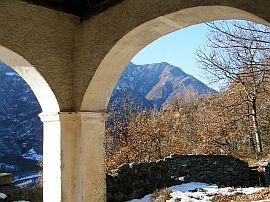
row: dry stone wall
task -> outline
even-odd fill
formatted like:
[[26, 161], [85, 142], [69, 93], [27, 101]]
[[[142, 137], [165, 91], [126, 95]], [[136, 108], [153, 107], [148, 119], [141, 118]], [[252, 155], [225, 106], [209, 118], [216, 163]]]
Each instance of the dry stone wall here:
[[265, 166], [264, 177], [265, 181], [265, 185], [268, 186], [270, 185], [270, 165], [266, 165], [268, 166]]
[[214, 183], [221, 186], [249, 186], [251, 185], [249, 177], [250, 170], [247, 163], [231, 156], [223, 155], [171, 155], [171, 156], [155, 162], [138, 164], [134, 163], [121, 165], [116, 169], [107, 174], [107, 201], [123, 201], [141, 197], [152, 192], [157, 189], [171, 186], [185, 182], [195, 181], [209, 183]]

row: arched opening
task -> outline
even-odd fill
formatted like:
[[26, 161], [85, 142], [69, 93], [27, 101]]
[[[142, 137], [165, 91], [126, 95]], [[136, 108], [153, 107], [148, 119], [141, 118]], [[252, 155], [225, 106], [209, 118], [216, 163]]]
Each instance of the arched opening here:
[[[194, 45], [192, 39], [203, 37], [204, 33], [204, 29], [194, 29], [197, 27], [203, 26], [210, 28], [211, 25], [220, 23], [220, 27], [230, 27], [231, 35], [238, 36], [232, 39], [238, 38], [243, 43], [240, 32], [236, 35], [234, 31], [242, 29], [246, 25], [257, 27], [253, 29], [254, 33], [246, 32], [245, 36], [253, 36], [261, 32], [260, 28], [266, 32], [263, 35], [265, 40], [262, 46], [267, 48], [261, 52], [267, 55], [269, 47], [268, 32], [269, 34], [269, 27], [254, 23], [245, 21], [230, 21], [215, 21], [210, 23], [191, 26], [168, 35], [154, 42], [138, 53], [127, 66], [121, 76], [113, 93], [108, 107], [114, 104], [114, 109], [109, 110], [109, 118], [114, 119], [116, 124], [116, 129], [111, 125], [106, 127], [106, 138], [108, 138], [106, 150], [107, 170], [109, 173], [107, 176], [108, 198], [113, 201], [115, 196], [121, 198], [120, 194], [116, 196], [113, 184], [117, 177], [110, 177], [121, 173], [122, 167], [134, 178], [128, 183], [133, 185], [135, 177], [132, 175], [133, 167], [140, 176], [143, 172], [137, 171], [140, 166], [138, 162], [149, 162], [154, 164], [160, 161], [164, 163], [162, 159], [167, 157], [171, 154], [194, 154], [195, 158], [202, 154], [209, 157], [217, 156], [217, 154], [229, 154], [247, 160], [252, 158], [252, 150], [247, 123], [251, 120], [245, 119], [238, 123], [236, 128], [232, 129], [230, 123], [238, 121], [239, 111], [231, 111], [229, 116], [222, 116], [219, 112], [225, 105], [235, 106], [233, 97], [225, 95], [232, 92], [229, 85], [221, 93], [215, 92], [216, 95], [208, 95], [200, 98], [195, 94], [202, 95], [194, 86], [195, 93], [185, 96], [180, 88], [177, 102], [169, 108], [166, 105], [164, 109], [145, 116], [145, 112], [150, 104], [158, 104], [158, 110], [160, 106], [158, 102], [164, 103], [164, 99], [171, 98], [166, 95], [173, 95], [175, 88], [174, 83], [181, 85], [183, 80], [170, 79], [181, 75], [182, 77], [189, 76], [184, 74], [182, 70], [187, 70], [184, 64], [190, 64], [183, 61], [194, 60], [195, 56], [194, 52], [206, 42], [211, 43], [206, 38], [193, 49], [189, 55], [185, 52], [190, 52], [189, 47]], [[147, 186], [142, 185], [148, 183], [141, 183], [137, 189], [138, 193], [144, 189], [147, 190]], [[127, 186], [127, 189], [122, 189], [123, 197], [128, 196], [127, 192], [133, 188]], [[191, 66], [196, 64], [188, 65], [194, 72], [189, 74], [195, 77], [196, 68]], [[189, 36], [178, 34], [191, 29], [194, 33], [188, 32]], [[137, 105], [142, 105], [144, 109], [136, 114]], [[229, 40], [224, 37], [220, 42], [227, 45]], [[263, 147], [270, 147], [266, 140]], [[268, 103], [266, 96], [262, 102]], [[263, 63], [264, 65], [269, 67], [269, 63]], [[213, 35], [216, 37], [212, 32], [211, 38], [213, 41]], [[240, 55], [242, 49], [237, 51]], [[176, 63], [176, 67], [170, 65]], [[224, 109], [223, 114], [228, 113]], [[267, 129], [263, 132], [267, 135]], [[256, 40], [252, 37], [250, 41]], [[195, 113], [191, 116], [193, 109]], [[222, 117], [223, 120], [216, 121]], [[213, 136], [209, 139], [207, 135]], [[197, 145], [195, 138], [198, 138]], [[165, 62], [172, 61], [171, 64]], [[225, 119], [229, 117], [229, 122]], [[164, 74], [161, 72], [166, 69]], [[188, 41], [187, 45], [184, 41]], [[193, 54], [193, 58], [189, 57]], [[198, 107], [198, 103], [202, 104]], [[112, 124], [113, 120], [109, 120]], [[119, 180], [117, 184], [121, 184]], [[130, 106], [130, 109], [125, 109]], [[117, 152], [117, 147], [120, 148]], [[159, 173], [157, 168], [156, 173]], [[146, 175], [151, 175], [146, 172]], [[183, 53], [185, 57], [181, 56]], [[166, 41], [169, 45], [165, 44]]]
[[54, 194], [55, 198], [60, 200], [61, 190], [61, 182], [60, 157], [61, 153], [60, 146], [60, 123], [58, 114], [60, 109], [59, 108], [58, 102], [54, 94], [49, 86], [40, 73], [27, 61], [23, 57], [12, 51], [0, 45], [0, 60], [18, 73], [27, 83], [31, 88], [35, 95], [41, 107], [42, 111], [40, 115], [41, 119], [43, 123], [43, 136], [44, 134], [43, 143], [43, 197], [46, 202], [46, 197], [51, 194]]
[[102, 61], [98, 68], [87, 89], [82, 102], [81, 109], [83, 111], [105, 111], [112, 92], [122, 72], [131, 59], [143, 48], [158, 38], [174, 31], [179, 30], [192, 25], [217, 20], [226, 20], [233, 19], [246, 20], [268, 25], [268, 22], [252, 14], [242, 10], [230, 7], [222, 6], [202, 6], [198, 7], [189, 8], [163, 16], [147, 22], [137, 27], [127, 34], [117, 42]]
[[208, 7], [198, 7], [186, 9], [149, 21], [139, 26], [127, 34], [121, 39], [114, 46], [102, 61], [97, 70], [84, 96], [81, 108], [82, 111], [92, 111], [96, 112], [101, 111], [105, 111], [114, 87], [123, 70], [135, 54], [148, 44], [162, 36], [171, 32], [193, 25], [214, 20], [229, 19], [239, 19], [252, 21], [268, 25], [269, 23], [251, 14], [241, 10], [229, 7], [217, 6], [210, 6]]

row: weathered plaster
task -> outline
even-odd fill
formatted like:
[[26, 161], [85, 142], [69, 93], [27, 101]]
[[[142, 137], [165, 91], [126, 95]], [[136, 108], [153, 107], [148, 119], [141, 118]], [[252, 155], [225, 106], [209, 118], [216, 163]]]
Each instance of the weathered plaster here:
[[57, 99], [62, 110], [71, 110], [73, 102], [72, 97], [72, 73], [74, 49], [74, 39], [76, 27], [79, 21], [78, 17], [66, 14], [17, 0], [1, 0], [0, 3], [0, 44], [20, 55], [38, 70], [52, 89]]
[[105, 149], [104, 145], [105, 135], [105, 123], [106, 117], [105, 113], [101, 112], [97, 113], [93, 112], [79, 112], [78, 115], [80, 122], [79, 132], [77, 137], [76, 164], [76, 196], [74, 201], [79, 202], [99, 202], [106, 201], [106, 187], [105, 164]]
[[59, 111], [59, 106], [56, 98], [50, 87], [40, 73], [27, 61], [21, 56], [8, 49], [3, 47], [0, 44], [0, 60], [16, 71], [28, 84], [29, 85], [36, 96], [38, 100], [43, 112], [48, 113], [60, 112]]
[[78, 132], [79, 132], [80, 122], [79, 117], [77, 113], [62, 112], [61, 114], [60, 112], [61, 132], [61, 198], [63, 202], [75, 202], [74, 198], [76, 189], [76, 179], [75, 173], [76, 167], [76, 148]]

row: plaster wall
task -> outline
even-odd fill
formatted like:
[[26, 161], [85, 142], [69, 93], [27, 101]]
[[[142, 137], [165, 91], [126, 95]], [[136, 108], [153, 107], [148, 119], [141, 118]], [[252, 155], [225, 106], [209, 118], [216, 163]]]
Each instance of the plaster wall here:
[[38, 100], [43, 112], [47, 113], [57, 112], [60, 110], [59, 107], [57, 100], [50, 87], [48, 84], [36, 69], [27, 61], [21, 56], [6, 48], [0, 45], [0, 60], [13, 69], [26, 81], [31, 88]]
[[0, 3], [0, 44], [6, 48], [11, 50], [20, 55], [39, 71], [51, 88], [58, 101], [62, 111], [68, 111], [72, 109], [73, 100], [72, 99], [72, 73], [74, 49], [74, 38], [77, 25], [79, 21], [78, 17], [42, 7], [33, 5], [28, 3], [17, 0], [1, 0]]

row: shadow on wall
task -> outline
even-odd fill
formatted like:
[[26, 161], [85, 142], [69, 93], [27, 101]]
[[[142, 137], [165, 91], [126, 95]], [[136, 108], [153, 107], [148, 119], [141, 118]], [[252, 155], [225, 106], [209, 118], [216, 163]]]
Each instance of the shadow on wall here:
[[213, 183], [222, 186], [245, 186], [264, 185], [263, 173], [261, 173], [248, 167], [248, 163], [234, 157], [226, 155], [170, 155], [172, 156], [150, 163], [142, 163], [138, 164], [134, 163], [121, 165], [116, 169], [107, 174], [106, 178], [107, 180], [107, 201], [124, 201], [136, 198], [140, 198], [147, 194], [153, 193], [157, 189], [163, 188], [187, 182], [196, 182]]

